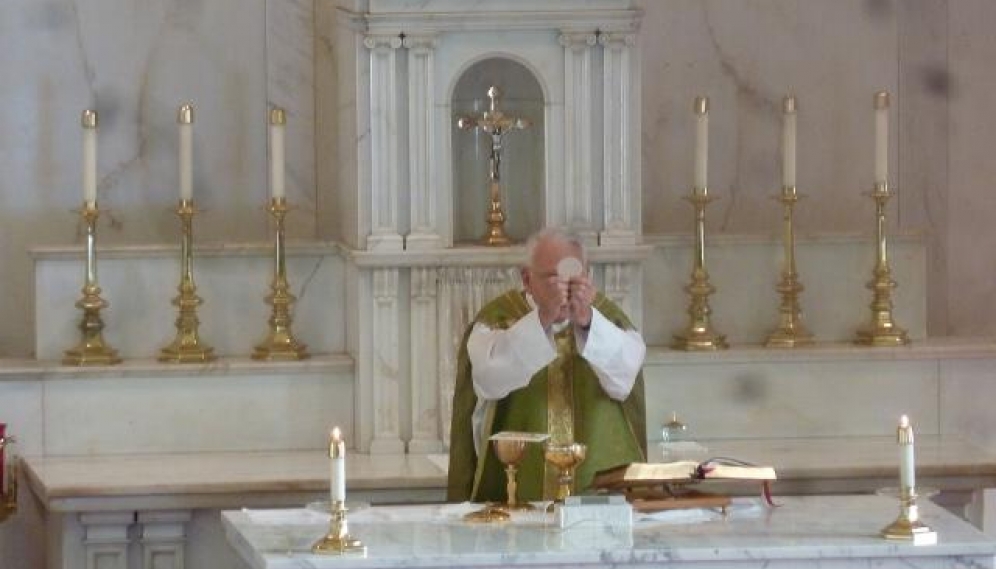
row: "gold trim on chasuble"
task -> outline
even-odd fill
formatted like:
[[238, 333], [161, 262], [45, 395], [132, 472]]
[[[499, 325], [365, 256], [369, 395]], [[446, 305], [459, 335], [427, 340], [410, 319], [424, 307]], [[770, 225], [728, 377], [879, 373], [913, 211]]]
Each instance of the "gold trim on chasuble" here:
[[[567, 328], [554, 336], [558, 356], [548, 367], [547, 419], [550, 438], [547, 444], [560, 445], [574, 443], [574, 420], [573, 363], [576, 350], [573, 328], [570, 324]], [[559, 485], [559, 471], [544, 461], [544, 499], [552, 499], [556, 496]]]

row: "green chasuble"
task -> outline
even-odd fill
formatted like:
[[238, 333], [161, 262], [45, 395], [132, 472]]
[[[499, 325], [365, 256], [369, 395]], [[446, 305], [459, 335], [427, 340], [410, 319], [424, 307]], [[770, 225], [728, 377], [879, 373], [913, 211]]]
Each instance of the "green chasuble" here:
[[[558, 355], [553, 362], [533, 376], [528, 385], [512, 392], [503, 399], [488, 403], [482, 435], [485, 442], [492, 434], [503, 431], [520, 431], [551, 434], [556, 443], [579, 442], [587, 445], [587, 458], [576, 470], [573, 492], [583, 493], [588, 489], [594, 472], [624, 463], [646, 461], [646, 449], [644, 386], [642, 372], [637, 377], [630, 395], [623, 401], [612, 400], [603, 390], [594, 371], [578, 352], [571, 325], [555, 336]], [[483, 308], [465, 332], [458, 357], [452, 418], [448, 488], [448, 501], [506, 501], [506, 480], [504, 469], [489, 442], [482, 446], [483, 458], [478, 459], [473, 438], [472, 417], [477, 401], [472, 382], [472, 367], [467, 350], [467, 340], [474, 324], [480, 322], [494, 329], [506, 329], [532, 310], [522, 291], [510, 291], [492, 301]], [[524, 501], [551, 499], [557, 470], [544, 461], [542, 444], [529, 444], [517, 474], [518, 498]], [[602, 315], [622, 329], [631, 329], [632, 325], [619, 307], [599, 293], [592, 304]]]

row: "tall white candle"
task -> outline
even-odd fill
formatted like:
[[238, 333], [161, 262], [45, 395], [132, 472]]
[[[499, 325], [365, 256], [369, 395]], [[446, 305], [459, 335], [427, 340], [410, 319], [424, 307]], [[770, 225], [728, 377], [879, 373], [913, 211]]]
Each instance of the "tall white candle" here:
[[797, 106], [795, 96], [786, 96], [783, 100], [782, 164], [782, 182], [784, 187], [792, 187], [796, 186], [796, 126]]
[[179, 107], [177, 122], [179, 126], [179, 156], [180, 200], [187, 201], [192, 199], [193, 172], [192, 157], [192, 144], [194, 115], [192, 103], [185, 103]]
[[874, 100], [875, 116], [875, 180], [876, 184], [886, 184], [888, 180], [888, 115], [890, 103], [889, 93], [886, 91], [880, 91], [875, 94]]
[[280, 200], [285, 198], [285, 163], [284, 130], [286, 121], [284, 109], [275, 106], [270, 112], [269, 120], [270, 126], [270, 178], [271, 198]]
[[340, 428], [336, 427], [331, 432], [329, 446], [330, 470], [330, 499], [333, 506], [337, 502], [345, 502], [345, 444], [341, 437]]
[[911, 489], [915, 487], [915, 472], [914, 439], [913, 430], [907, 415], [901, 415], [900, 422], [897, 432], [897, 441], [899, 445], [900, 453], [900, 492], [902, 493], [907, 489]]
[[696, 139], [694, 163], [694, 188], [701, 190], [707, 188], [708, 148], [708, 97], [699, 96], [695, 98], [694, 107], [694, 112], [696, 116]]
[[88, 109], [82, 112], [81, 123], [83, 130], [83, 168], [82, 175], [84, 201], [87, 207], [91, 208], [95, 206], [96, 200], [96, 172], [97, 150], [97, 138], [98, 116], [96, 111]]

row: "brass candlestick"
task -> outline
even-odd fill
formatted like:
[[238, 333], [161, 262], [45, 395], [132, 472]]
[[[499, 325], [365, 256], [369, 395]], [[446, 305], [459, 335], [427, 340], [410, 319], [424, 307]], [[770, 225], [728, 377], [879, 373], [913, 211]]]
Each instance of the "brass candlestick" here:
[[[6, 489], [0, 487], [0, 524], [4, 521], [17, 512], [18, 472], [18, 464], [15, 457], [8, 457], [10, 466], [4, 477], [0, 471], [0, 479], [8, 480]], [[2, 469], [5, 462], [7, 446], [15, 442], [13, 437], [4, 435], [5, 425], [0, 422], [0, 469]]]
[[312, 546], [312, 552], [317, 554], [328, 555], [359, 554], [366, 555], [366, 546], [359, 540], [349, 535], [347, 520], [347, 509], [342, 501], [338, 500], [332, 503], [331, 510], [332, 516], [328, 533]]
[[873, 291], [873, 300], [870, 306], [872, 313], [871, 322], [858, 331], [854, 342], [859, 345], [879, 347], [888, 346], [897, 346], [909, 344], [910, 340], [905, 330], [894, 323], [892, 312], [892, 291], [898, 284], [892, 279], [887, 257], [886, 225], [885, 209], [887, 201], [892, 196], [887, 183], [878, 182], [873, 191], [868, 194], [876, 203], [876, 235], [877, 257], [872, 280], [865, 285]]
[[274, 253], [274, 275], [271, 287], [272, 292], [266, 297], [265, 302], [273, 307], [269, 321], [269, 333], [266, 339], [255, 347], [252, 358], [258, 360], [301, 360], [309, 357], [306, 345], [295, 339], [291, 329], [292, 319], [290, 308], [297, 298], [291, 293], [286, 274], [284, 245], [285, 231], [284, 220], [289, 208], [284, 198], [272, 198], [268, 209], [276, 221], [276, 233]]
[[63, 364], [80, 366], [91, 365], [109, 365], [121, 362], [116, 350], [112, 349], [105, 341], [102, 334], [104, 326], [100, 313], [101, 309], [110, 305], [100, 296], [101, 289], [97, 283], [97, 263], [95, 246], [96, 238], [96, 224], [99, 214], [99, 210], [95, 202], [85, 202], [80, 213], [87, 227], [85, 278], [81, 299], [76, 302], [75, 306], [83, 311], [83, 317], [79, 326], [82, 336], [80, 343], [75, 347], [64, 352]]
[[779, 309], [779, 327], [768, 336], [766, 347], [778, 347], [791, 348], [813, 344], [813, 336], [805, 327], [801, 320], [801, 310], [798, 297], [804, 289], [803, 285], [799, 282], [795, 264], [793, 214], [794, 205], [802, 196], [797, 193], [795, 186], [784, 186], [778, 199], [783, 205], [783, 234], [784, 262], [781, 274], [781, 280], [775, 289], [781, 294], [781, 303]]
[[199, 334], [199, 320], [196, 313], [197, 307], [204, 302], [196, 293], [196, 287], [193, 277], [193, 238], [192, 219], [196, 212], [192, 200], [181, 199], [176, 212], [180, 218], [182, 230], [181, 239], [181, 276], [178, 288], [179, 294], [171, 302], [179, 308], [179, 314], [175, 322], [177, 333], [172, 343], [160, 351], [159, 361], [173, 363], [208, 362], [216, 359], [212, 348], [201, 341]]
[[674, 335], [673, 349], [691, 351], [724, 349], [728, 347], [724, 336], [713, 330], [710, 320], [711, 310], [708, 303], [708, 296], [717, 290], [710, 283], [708, 273], [705, 267], [705, 206], [716, 198], [709, 197], [707, 188], [695, 188], [690, 196], [685, 197], [695, 208], [696, 229], [695, 238], [695, 256], [690, 284], [684, 288], [692, 296], [688, 311], [690, 322], [683, 334]]
[[484, 244], [491, 246], [505, 246], [511, 243], [504, 229], [505, 215], [501, 201], [500, 166], [503, 139], [510, 131], [527, 128], [532, 124], [525, 118], [507, 116], [498, 109], [498, 101], [502, 95], [498, 86], [491, 86], [487, 91], [487, 96], [490, 100], [489, 109], [480, 116], [470, 116], [460, 117], [457, 122], [458, 127], [464, 130], [479, 129], [491, 138], [491, 150], [489, 158], [489, 203], [486, 221], [488, 228], [482, 240]]

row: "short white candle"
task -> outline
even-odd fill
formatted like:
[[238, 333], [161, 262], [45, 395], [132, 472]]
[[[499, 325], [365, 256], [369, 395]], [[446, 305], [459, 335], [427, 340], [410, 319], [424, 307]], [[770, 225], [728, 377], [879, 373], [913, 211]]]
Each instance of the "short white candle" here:
[[782, 182], [784, 187], [792, 187], [796, 186], [796, 124], [797, 108], [795, 96], [786, 96], [783, 101], [782, 166]]
[[81, 124], [83, 128], [83, 195], [85, 204], [89, 208], [94, 208], [96, 201], [96, 173], [97, 151], [97, 138], [98, 116], [96, 111], [88, 109], [83, 111], [81, 118]]
[[341, 436], [340, 428], [336, 427], [331, 431], [329, 446], [330, 470], [330, 499], [333, 506], [337, 502], [345, 502], [345, 446]]
[[275, 107], [270, 112], [270, 176], [271, 197], [278, 200], [285, 198], [285, 153], [284, 140], [285, 114], [283, 108]]
[[707, 188], [708, 148], [708, 98], [700, 96], [695, 98], [694, 109], [696, 117], [696, 139], [694, 163], [694, 189], [701, 190]]
[[192, 132], [194, 119], [193, 106], [189, 102], [180, 106], [178, 113], [179, 137], [179, 157], [180, 199], [184, 201], [192, 200], [193, 171], [192, 158]]
[[890, 103], [889, 93], [885, 91], [880, 91], [875, 94], [874, 102], [875, 112], [875, 180], [876, 184], [886, 184], [888, 180], [888, 115]]
[[915, 464], [913, 432], [908, 416], [902, 415], [900, 419], [899, 430], [900, 464], [900, 492], [915, 487]]

